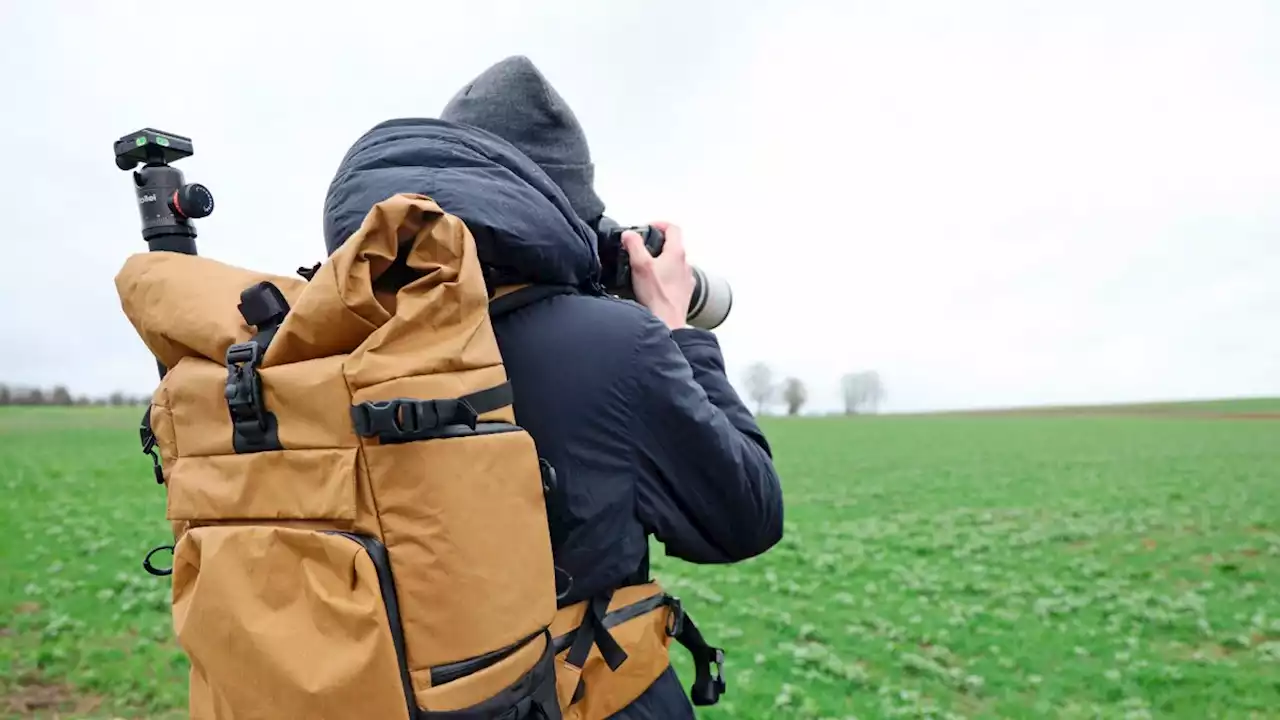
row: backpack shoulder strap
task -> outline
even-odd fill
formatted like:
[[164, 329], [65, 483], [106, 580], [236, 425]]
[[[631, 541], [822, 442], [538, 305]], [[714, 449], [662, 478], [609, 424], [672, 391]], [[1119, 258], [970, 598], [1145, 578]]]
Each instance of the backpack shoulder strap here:
[[527, 285], [502, 294], [498, 294], [490, 300], [489, 307], [490, 316], [494, 319], [508, 314], [518, 309], [547, 298], [559, 295], [579, 294], [578, 288], [567, 285]]

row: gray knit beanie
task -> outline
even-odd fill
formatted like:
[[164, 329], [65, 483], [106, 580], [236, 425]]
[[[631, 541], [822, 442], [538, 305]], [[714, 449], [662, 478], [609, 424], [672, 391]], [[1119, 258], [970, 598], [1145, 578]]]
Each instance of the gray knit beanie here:
[[593, 189], [594, 169], [585, 135], [577, 119], [568, 105], [526, 56], [511, 56], [490, 67], [461, 89], [447, 104], [440, 116], [441, 120], [474, 126], [493, 133], [515, 146], [537, 164], [563, 191], [580, 219], [591, 224], [603, 214], [605, 206]]

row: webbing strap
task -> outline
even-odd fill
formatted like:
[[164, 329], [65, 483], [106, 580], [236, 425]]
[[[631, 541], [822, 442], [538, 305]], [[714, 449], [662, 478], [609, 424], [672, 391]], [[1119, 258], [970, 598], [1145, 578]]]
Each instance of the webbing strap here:
[[238, 308], [246, 324], [256, 327], [256, 334], [249, 341], [231, 345], [226, 352], [225, 365], [227, 373], [225, 396], [233, 428], [232, 437], [233, 448], [236, 453], [248, 453], [283, 449], [279, 440], [276, 417], [265, 406], [265, 399], [258, 369], [275, 334], [289, 312], [289, 306], [282, 292], [270, 282], [264, 281], [243, 290]]
[[158, 440], [152, 427], [151, 418], [151, 412], [154, 404], [148, 404], [144, 413], [139, 429], [140, 441], [143, 453], [148, 455], [152, 459], [154, 476], [157, 484], [164, 485], [163, 471], [160, 458], [157, 449]]
[[[690, 694], [695, 706], [715, 705], [726, 690], [723, 665], [725, 654], [723, 649], [709, 645], [700, 631], [684, 610], [680, 599], [664, 592], [650, 596], [631, 604], [607, 611], [613, 592], [609, 592], [588, 602], [582, 620], [577, 627], [555, 638], [552, 651], [557, 655], [569, 648], [566, 662], [580, 668], [593, 644], [598, 645], [611, 670], [616, 670], [626, 658], [625, 652], [618, 648], [618, 653], [611, 654], [617, 643], [608, 633], [609, 629], [657, 610], [665, 608], [668, 614], [665, 632], [689, 652], [695, 667], [695, 679], [690, 688]], [[571, 703], [579, 701], [586, 687], [581, 681], [576, 688]]]
[[478, 416], [513, 404], [514, 400], [513, 390], [510, 383], [506, 382], [499, 385], [463, 396], [459, 399], [469, 405]]
[[[679, 608], [676, 600], [677, 607], [673, 607], [673, 626], [669, 626], [668, 631], [691, 654], [695, 668], [695, 679], [690, 688], [691, 699], [696, 706], [715, 705], [726, 689], [723, 673], [724, 653], [723, 649], [710, 646], [692, 620]], [[711, 674], [712, 665], [715, 665], [715, 676]]]
[[398, 398], [381, 401], [367, 401], [350, 407], [355, 432], [364, 437], [378, 437], [382, 443], [405, 442], [435, 437], [447, 426], [465, 426], [473, 430], [477, 427], [479, 415], [513, 404], [513, 393], [509, 382], [456, 398], [420, 400], [409, 398]]
[[578, 294], [579, 292], [576, 288], [566, 285], [529, 285], [496, 298], [491, 299], [489, 303], [489, 310], [491, 318], [497, 318], [510, 313], [518, 309], [547, 298], [559, 295]]
[[[628, 657], [626, 653], [610, 633], [604, 622], [613, 593], [609, 591], [592, 598], [587, 604], [582, 622], [578, 628], [572, 645], [566, 657], [566, 662], [577, 668], [583, 668], [593, 645], [599, 648], [601, 655], [612, 672], [616, 671]], [[570, 703], [576, 703], [585, 691], [585, 680], [580, 678]]]

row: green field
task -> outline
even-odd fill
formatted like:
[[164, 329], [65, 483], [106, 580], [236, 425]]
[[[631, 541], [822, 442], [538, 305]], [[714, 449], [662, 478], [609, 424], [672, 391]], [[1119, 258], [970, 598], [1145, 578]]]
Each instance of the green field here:
[[[737, 566], [699, 568], [655, 557], [656, 572], [683, 600], [710, 639], [729, 650], [729, 694], [704, 717], [786, 718], [979, 717], [1141, 718], [1280, 717], [1280, 421], [1178, 414], [1073, 417], [1062, 413], [1049, 416], [936, 416], [766, 421], [786, 487], [786, 538], [771, 554]], [[0, 710], [21, 718], [20, 708], [42, 707], [47, 717], [182, 717], [185, 660], [170, 639], [167, 579], [148, 576], [139, 566], [144, 552], [167, 539], [163, 494], [137, 444], [138, 409], [0, 410], [0, 568]], [[1251, 413], [1280, 407], [1273, 401], [1242, 405]], [[684, 652], [676, 649], [675, 664], [691, 679]], [[1235, 404], [1218, 403], [1214, 413], [1231, 412]]]

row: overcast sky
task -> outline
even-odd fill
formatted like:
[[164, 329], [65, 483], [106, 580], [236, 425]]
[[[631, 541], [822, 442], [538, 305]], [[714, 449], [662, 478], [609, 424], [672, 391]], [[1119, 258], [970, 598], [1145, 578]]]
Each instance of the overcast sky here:
[[120, 310], [112, 279], [129, 253], [145, 251], [129, 177], [114, 167], [111, 145], [120, 135], [148, 126], [193, 137], [197, 154], [181, 163], [188, 179], [209, 185], [218, 203], [214, 215], [198, 223], [200, 254], [285, 275], [323, 258], [321, 208], [326, 187], [345, 149], [369, 127], [389, 117], [435, 116], [460, 85], [508, 54], [528, 54], [572, 105], [587, 131], [607, 212], [624, 223], [666, 219], [684, 225], [692, 259], [729, 277], [735, 289], [734, 314], [718, 332], [735, 383], [751, 360], [764, 360], [809, 382], [817, 411], [838, 407], [838, 377], [847, 370], [879, 369], [893, 410], [1280, 393], [1280, 1], [1138, 1], [548, 2], [175, 3], [11, 0], [0, 4], [0, 118], [6, 162], [0, 185], [6, 256], [0, 264], [0, 382], [69, 385], [74, 393], [150, 392], [155, 366]]

